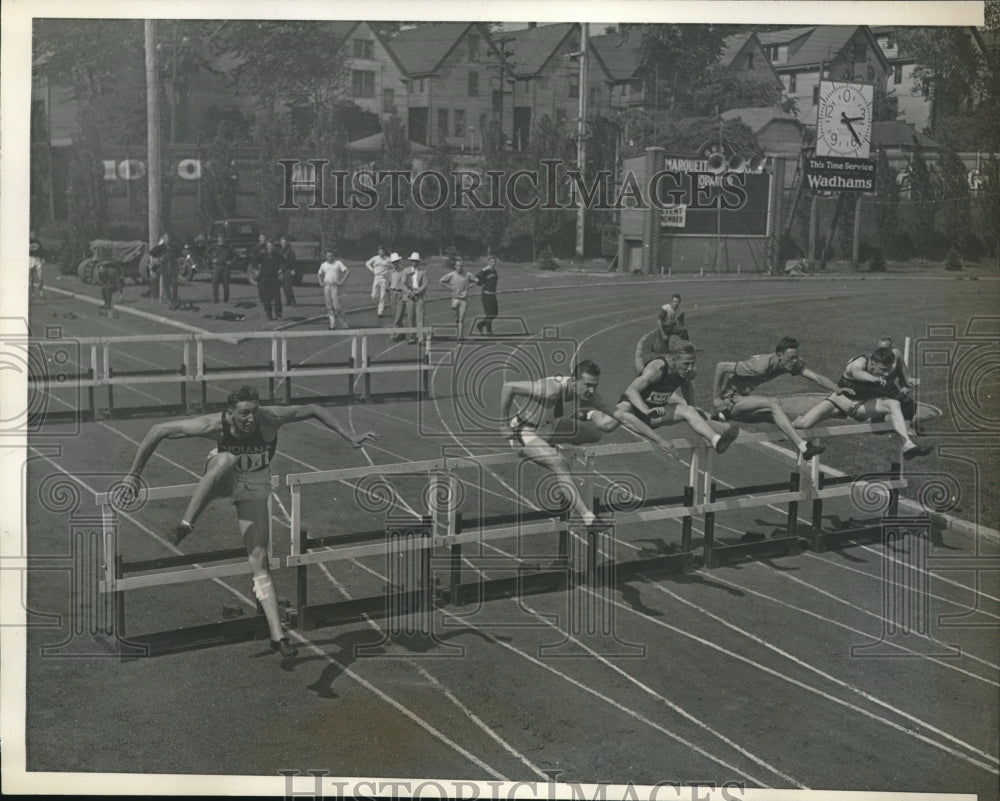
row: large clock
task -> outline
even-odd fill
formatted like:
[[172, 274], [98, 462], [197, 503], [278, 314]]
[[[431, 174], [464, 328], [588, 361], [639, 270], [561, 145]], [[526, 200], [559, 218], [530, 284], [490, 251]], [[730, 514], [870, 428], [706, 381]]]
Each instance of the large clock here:
[[816, 155], [852, 158], [868, 158], [870, 152], [874, 87], [868, 84], [821, 82], [819, 94], [817, 126]]

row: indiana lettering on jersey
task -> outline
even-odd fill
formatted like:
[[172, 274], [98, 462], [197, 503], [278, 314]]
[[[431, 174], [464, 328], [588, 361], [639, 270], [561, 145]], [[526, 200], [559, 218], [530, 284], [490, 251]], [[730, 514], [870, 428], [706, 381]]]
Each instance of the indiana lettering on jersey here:
[[236, 445], [226, 446], [224, 450], [237, 456], [235, 467], [236, 471], [245, 472], [260, 470], [268, 466], [272, 457], [268, 444], [242, 446]]

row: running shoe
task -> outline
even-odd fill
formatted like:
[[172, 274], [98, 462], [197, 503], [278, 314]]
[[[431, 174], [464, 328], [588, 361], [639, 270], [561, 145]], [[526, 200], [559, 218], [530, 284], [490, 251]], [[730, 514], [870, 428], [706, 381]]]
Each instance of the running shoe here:
[[735, 424], [730, 424], [727, 428], [721, 435], [715, 446], [715, 451], [719, 454], [723, 454], [737, 438], [739, 434], [739, 426]]

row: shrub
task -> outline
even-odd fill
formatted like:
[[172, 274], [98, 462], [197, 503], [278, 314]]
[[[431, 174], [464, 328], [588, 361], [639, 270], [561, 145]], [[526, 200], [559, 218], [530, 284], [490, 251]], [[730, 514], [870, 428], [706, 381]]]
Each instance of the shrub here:
[[948, 252], [945, 262], [945, 269], [949, 271], [961, 271], [963, 267], [958, 249], [951, 248]]

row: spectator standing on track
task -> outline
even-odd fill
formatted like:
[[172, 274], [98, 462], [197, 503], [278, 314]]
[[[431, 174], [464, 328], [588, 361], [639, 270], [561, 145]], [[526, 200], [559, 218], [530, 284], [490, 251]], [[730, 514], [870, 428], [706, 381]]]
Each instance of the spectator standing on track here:
[[280, 275], [284, 264], [283, 258], [272, 240], [267, 240], [264, 251], [258, 256], [258, 263], [260, 270], [258, 278], [258, 294], [267, 316], [268, 320], [282, 320], [282, 308], [280, 287], [281, 283]]
[[908, 429], [895, 385], [891, 381], [891, 374], [895, 361], [895, 356], [891, 348], [878, 348], [870, 355], [859, 355], [849, 361], [838, 383], [838, 391], [821, 401], [793, 422], [795, 429], [808, 429], [825, 419], [839, 415], [844, 415], [858, 421], [873, 421], [888, 418], [894, 431], [899, 437], [903, 446], [903, 456], [906, 460], [927, 455], [932, 451], [932, 447], [915, 443]]
[[385, 248], [379, 245], [376, 255], [372, 256], [365, 264], [366, 268], [372, 273], [373, 278], [371, 298], [373, 302], [377, 302], [377, 315], [380, 319], [384, 315], [389, 289], [389, 276], [393, 265], [386, 255]]
[[101, 264], [94, 281], [100, 285], [104, 304], [99, 310], [99, 315], [105, 314], [111, 317], [119, 318], [118, 311], [114, 308], [113, 295], [117, 292], [122, 292], [124, 288], [124, 281], [120, 270], [115, 266], [108, 264]]
[[804, 440], [794, 428], [778, 398], [754, 394], [757, 387], [783, 374], [800, 375], [831, 392], [838, 392], [837, 385], [831, 380], [805, 367], [798, 353], [798, 340], [785, 336], [777, 343], [774, 353], [756, 355], [740, 361], [717, 363], [714, 386], [714, 404], [719, 421], [736, 420], [745, 421], [761, 415], [769, 416], [782, 433], [790, 439], [805, 461], [823, 452], [826, 448]]
[[[500, 417], [507, 422], [505, 432], [509, 444], [524, 458], [552, 471], [556, 476], [573, 513], [589, 525], [598, 522], [588, 504], [581, 496], [572, 476], [568, 459], [558, 449], [558, 445], [582, 445], [598, 442], [604, 432], [612, 431], [622, 425], [667, 453], [673, 454], [674, 449], [645, 423], [620, 415], [597, 394], [600, 370], [596, 363], [584, 359], [575, 366], [571, 376], [549, 377], [534, 381], [506, 382], [501, 390]], [[519, 405], [511, 414], [516, 399]]]
[[284, 293], [285, 305], [293, 307], [297, 305], [293, 289], [295, 277], [295, 272], [296, 258], [294, 250], [286, 237], [282, 236], [279, 241], [279, 245], [278, 249], [282, 259], [282, 267], [280, 275], [282, 291]]
[[498, 313], [497, 290], [498, 281], [497, 262], [496, 256], [488, 256], [487, 265], [470, 279], [481, 287], [481, 299], [484, 315], [484, 319], [476, 323], [477, 331], [481, 334], [493, 334], [492, 324]]
[[464, 323], [466, 315], [468, 290], [472, 277], [465, 271], [462, 259], [458, 256], [455, 260], [453, 269], [440, 279], [440, 283], [451, 290], [451, 306], [455, 313], [455, 319], [457, 327], [457, 339], [464, 339]]
[[[402, 257], [394, 251], [389, 258], [391, 269], [388, 277], [389, 293], [393, 317], [393, 328], [398, 329], [404, 326], [405, 306], [404, 290], [405, 278], [405, 271], [402, 266]], [[392, 335], [392, 340], [397, 342], [402, 340], [406, 337], [398, 332]]]
[[235, 251], [226, 241], [224, 234], [219, 232], [215, 241], [208, 249], [206, 254], [212, 267], [212, 293], [214, 303], [219, 303], [219, 290], [221, 285], [223, 293], [223, 302], [229, 304], [230, 288], [230, 272], [236, 257]]
[[253, 576], [253, 591], [263, 610], [269, 628], [272, 650], [280, 652], [282, 660], [296, 656], [296, 651], [282, 629], [277, 598], [269, 566], [269, 528], [267, 502], [271, 493], [270, 463], [276, 451], [278, 430], [284, 424], [315, 419], [358, 449], [379, 436], [373, 430], [356, 437], [341, 426], [329, 410], [317, 405], [260, 407], [258, 392], [253, 387], [245, 386], [229, 395], [226, 409], [220, 414], [210, 414], [153, 425], [141, 443], [116, 499], [121, 509], [131, 506], [138, 494], [139, 476], [158, 445], [165, 439], [199, 437], [215, 441], [217, 447], [208, 454], [203, 475], [193, 493], [183, 519], [168, 537], [175, 546], [192, 532], [196, 519], [212, 499], [226, 497], [232, 499]]
[[171, 310], [177, 310], [180, 306], [178, 291], [178, 284], [179, 264], [182, 257], [182, 250], [172, 242], [169, 233], [164, 233], [155, 247], [150, 250], [150, 255], [156, 258], [159, 268], [159, 273], [163, 288], [164, 300], [169, 302]]
[[39, 298], [44, 299], [43, 282], [43, 272], [45, 261], [45, 255], [43, 247], [40, 241], [35, 236], [33, 230], [29, 235], [29, 298], [33, 300], [36, 294], [36, 287]]
[[338, 259], [334, 258], [334, 251], [328, 247], [325, 252], [325, 260], [320, 266], [318, 272], [318, 281], [323, 290], [325, 303], [327, 310], [330, 330], [348, 328], [341, 309], [340, 296], [340, 290], [349, 273], [349, 269]]
[[[409, 258], [410, 264], [404, 271], [404, 295], [406, 302], [407, 323], [409, 327], [423, 328], [424, 324], [424, 316], [425, 296], [428, 285], [427, 269], [422, 266], [420, 254], [416, 252], [412, 252]], [[410, 334], [407, 340], [409, 344], [417, 344], [421, 339], [415, 334]]]

